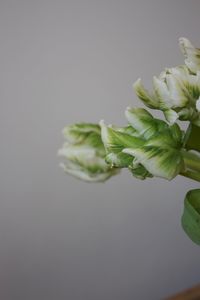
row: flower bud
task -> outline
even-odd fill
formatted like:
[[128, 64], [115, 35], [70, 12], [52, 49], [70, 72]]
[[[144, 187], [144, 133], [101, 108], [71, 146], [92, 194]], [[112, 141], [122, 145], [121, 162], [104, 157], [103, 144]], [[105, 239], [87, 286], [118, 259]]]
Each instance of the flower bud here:
[[194, 47], [190, 41], [188, 39], [184, 38], [180, 38], [179, 41], [179, 43], [181, 50], [183, 53], [185, 57], [185, 63], [191, 72], [195, 73], [199, 71], [200, 71], [200, 49]]
[[63, 131], [64, 137], [67, 141], [63, 146], [58, 152], [59, 156], [63, 157], [64, 161], [61, 165], [66, 173], [70, 174], [80, 179], [91, 182], [105, 181], [107, 179], [118, 172], [118, 169], [111, 168], [105, 161], [105, 156], [106, 154], [104, 146], [101, 139], [101, 133], [100, 126], [95, 124], [83, 123], [77, 124], [65, 127]]

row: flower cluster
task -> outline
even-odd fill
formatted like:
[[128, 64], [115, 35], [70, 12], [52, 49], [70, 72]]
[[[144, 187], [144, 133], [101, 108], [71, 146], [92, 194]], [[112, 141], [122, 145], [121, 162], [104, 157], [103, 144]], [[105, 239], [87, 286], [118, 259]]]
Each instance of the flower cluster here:
[[[65, 161], [61, 164], [65, 172], [85, 181], [93, 182], [104, 181], [116, 174], [123, 168], [127, 168], [136, 178], [143, 179], [154, 177], [160, 177], [169, 180], [173, 179], [176, 175], [181, 175], [200, 182], [200, 64], [200, 49], [195, 48], [187, 39], [181, 38], [179, 42], [181, 50], [185, 58], [185, 64], [172, 68], [166, 68], [158, 77], [154, 76], [153, 81], [153, 88], [150, 93], [145, 89], [140, 78], [133, 85], [137, 96], [148, 108], [160, 110], [164, 113], [165, 121], [153, 117], [148, 111], [143, 108], [126, 108], [125, 115], [128, 123], [126, 127], [107, 126], [102, 120], [99, 124], [81, 123], [65, 127], [63, 131], [65, 142], [63, 146], [58, 153]], [[200, 244], [200, 189], [191, 191], [186, 195], [182, 220], [182, 225], [185, 231], [188, 235], [195, 243]], [[188, 121], [189, 125], [186, 131], [181, 130], [177, 122], [179, 121]]]
[[180, 151], [183, 140], [182, 132], [177, 124], [170, 126], [165, 122], [155, 118], [143, 108], [127, 108], [125, 114], [130, 126], [123, 128], [115, 128], [112, 126], [106, 126], [104, 122], [100, 122], [102, 139], [106, 150], [106, 161], [113, 166], [118, 167], [125, 167], [129, 168], [134, 176], [143, 179], [154, 176], [162, 177], [170, 180], [176, 176], [183, 169], [184, 165], [182, 155]]
[[[151, 93], [146, 90], [139, 78], [134, 84], [134, 89], [137, 95], [148, 108], [161, 110], [164, 114], [166, 121], [154, 118], [148, 111], [142, 108], [127, 108], [125, 114], [128, 121], [128, 126], [121, 128], [113, 126], [106, 126], [102, 120], [99, 125], [87, 123], [81, 123], [69, 126], [63, 130], [66, 141], [59, 153], [65, 160], [62, 166], [66, 172], [86, 181], [103, 181], [115, 174], [122, 168], [128, 168], [135, 177], [142, 179], [155, 176], [165, 178], [169, 180], [173, 179], [176, 175], [184, 173], [187, 169], [186, 160], [183, 154], [182, 148], [189, 149], [191, 143], [191, 139], [188, 133], [182, 132], [176, 121], [179, 120], [189, 121], [193, 126], [200, 127], [200, 49], [195, 48], [186, 38], [180, 38], [180, 46], [185, 58], [185, 65], [166, 69], [157, 77], [153, 77], [153, 90]], [[190, 140], [187, 148], [186, 137]]]
[[181, 48], [186, 58], [185, 61], [186, 65], [179, 66], [174, 68], [168, 68], [159, 75], [158, 77], [154, 76], [153, 81], [153, 91], [150, 93], [145, 89], [140, 78], [134, 84], [134, 89], [137, 95], [143, 102], [147, 106], [152, 109], [159, 109], [163, 112], [167, 121], [171, 124], [175, 123], [177, 119], [189, 121], [199, 126], [200, 126], [200, 49], [195, 49], [187, 39], [181, 37], [180, 42]]

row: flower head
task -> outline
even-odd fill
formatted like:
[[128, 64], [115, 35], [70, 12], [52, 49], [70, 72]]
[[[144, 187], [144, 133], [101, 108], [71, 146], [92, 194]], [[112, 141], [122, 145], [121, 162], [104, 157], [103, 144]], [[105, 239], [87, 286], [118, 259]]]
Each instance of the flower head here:
[[165, 122], [161, 120], [153, 118], [153, 116], [144, 109], [140, 108], [128, 108], [125, 113], [130, 125], [124, 128], [116, 128], [112, 126], [107, 126], [101, 121], [102, 139], [107, 153], [106, 160], [110, 163], [118, 167], [128, 167], [135, 176], [143, 179], [154, 176], [166, 178], [166, 179], [170, 180], [180, 173], [180, 171], [183, 167], [183, 159], [181, 155], [180, 150], [182, 143], [182, 133], [177, 124], [170, 126]]
[[91, 182], [104, 181], [110, 177], [118, 172], [118, 170], [110, 167], [105, 161], [105, 149], [101, 139], [101, 135], [100, 126], [95, 124], [85, 123], [79, 123], [69, 126], [65, 127], [63, 130], [63, 134], [66, 141], [63, 146], [58, 152], [58, 155], [64, 158], [64, 161], [61, 165], [66, 173], [68, 173], [80, 179]]
[[200, 98], [200, 71], [197, 72], [197, 74], [192, 74], [185, 65], [173, 68], [169, 68], [162, 72], [159, 77], [154, 76], [153, 81], [153, 91], [150, 93], [146, 90], [139, 79], [134, 83], [134, 89], [137, 95], [143, 102], [147, 106], [153, 109], [157, 109], [162, 110], [164, 114], [166, 119], [170, 124], [174, 124], [177, 119], [184, 120], [188, 120], [195, 124], [200, 126], [200, 111], [199, 106]]
[[198, 73], [196, 72], [200, 71], [200, 50], [199, 48], [195, 48], [192, 44], [188, 39], [182, 37], [182, 38], [179, 39], [179, 43], [181, 50], [185, 57], [185, 63], [188, 68], [192, 73]]

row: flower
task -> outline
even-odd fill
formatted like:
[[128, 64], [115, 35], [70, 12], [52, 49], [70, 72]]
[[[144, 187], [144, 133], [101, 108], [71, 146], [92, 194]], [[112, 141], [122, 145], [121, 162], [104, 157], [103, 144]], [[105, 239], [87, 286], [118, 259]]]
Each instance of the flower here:
[[65, 172], [85, 181], [93, 182], [104, 181], [113, 175], [117, 174], [119, 171], [118, 169], [112, 168], [105, 162], [105, 149], [101, 139], [101, 133], [100, 126], [95, 124], [85, 123], [79, 123], [69, 126], [65, 127], [63, 130], [63, 134], [66, 141], [61, 149], [58, 151], [58, 155], [64, 158], [64, 161], [61, 165]]
[[179, 43], [181, 50], [185, 57], [185, 63], [188, 68], [192, 73], [198, 73], [196, 72], [200, 71], [200, 50], [199, 48], [195, 48], [192, 44], [188, 39], [182, 37], [182, 38], [179, 39]]
[[128, 167], [135, 176], [143, 179], [154, 176], [165, 178], [170, 180], [180, 173], [180, 172], [184, 167], [184, 163], [180, 149], [181, 149], [183, 136], [181, 130], [177, 124], [170, 126], [165, 122], [155, 118], [143, 108], [127, 108], [125, 114], [130, 126], [123, 128], [116, 128], [113, 126], [106, 126], [104, 122], [100, 122], [102, 139], [106, 150], [106, 161], [118, 167]]
[[197, 74], [192, 74], [185, 65], [173, 68], [169, 68], [160, 74], [159, 77], [154, 76], [153, 81], [153, 92], [149, 93], [144, 87], [141, 82], [141, 79], [138, 79], [134, 84], [134, 89], [137, 95], [143, 102], [147, 106], [153, 109], [158, 109], [162, 110], [164, 114], [166, 119], [170, 124], [174, 124], [177, 119], [184, 120], [188, 120], [200, 127], [200, 71], [197, 72]]

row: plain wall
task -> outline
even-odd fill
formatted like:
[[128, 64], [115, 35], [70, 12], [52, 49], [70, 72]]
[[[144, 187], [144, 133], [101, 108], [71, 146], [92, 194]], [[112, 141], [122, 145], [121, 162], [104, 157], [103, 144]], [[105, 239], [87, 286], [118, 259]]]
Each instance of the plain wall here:
[[190, 39], [196, 46], [200, 46], [200, 0], [175, 0], [171, 1], [141, 0], [62, 1], [42, 0], [23, 1], [17, 0], [0, 0], [0, 130], [1, 136], [0, 171], [0, 299], [5, 300], [149, 300], [158, 300], [196, 283], [200, 281], [200, 248], [191, 242], [182, 230], [180, 220], [183, 208], [184, 196], [189, 189], [197, 188], [198, 184], [179, 176], [171, 182], [156, 178], [144, 181], [136, 180], [127, 170], [103, 184], [88, 184], [66, 175], [59, 167], [59, 160], [56, 154], [63, 142], [61, 131], [65, 125], [81, 121], [97, 122], [101, 119], [120, 126], [126, 124], [124, 111], [127, 106], [142, 106], [132, 89], [132, 83], [140, 76], [147, 87], [151, 87], [153, 75], [158, 75], [164, 68], [183, 64], [183, 57], [178, 46], [178, 38], [184, 36]]

